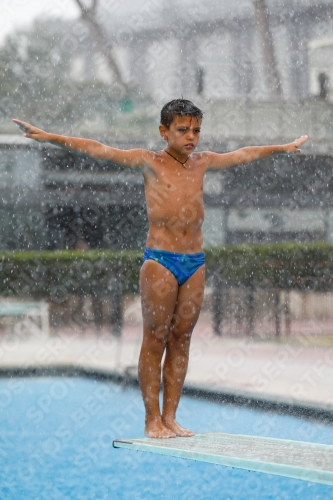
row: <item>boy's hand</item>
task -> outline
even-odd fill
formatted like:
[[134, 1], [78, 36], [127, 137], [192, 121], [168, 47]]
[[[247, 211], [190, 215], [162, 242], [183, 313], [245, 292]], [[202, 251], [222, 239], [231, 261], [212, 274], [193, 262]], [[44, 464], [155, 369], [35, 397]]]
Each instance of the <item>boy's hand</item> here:
[[297, 153], [301, 152], [300, 147], [303, 144], [308, 140], [308, 136], [304, 135], [297, 139], [293, 142], [289, 144], [284, 145], [283, 148], [283, 152], [288, 153]]
[[11, 120], [18, 125], [20, 129], [24, 132], [25, 137], [33, 139], [39, 142], [46, 142], [49, 140], [48, 136], [49, 134], [40, 129], [29, 124], [23, 121], [15, 119]]

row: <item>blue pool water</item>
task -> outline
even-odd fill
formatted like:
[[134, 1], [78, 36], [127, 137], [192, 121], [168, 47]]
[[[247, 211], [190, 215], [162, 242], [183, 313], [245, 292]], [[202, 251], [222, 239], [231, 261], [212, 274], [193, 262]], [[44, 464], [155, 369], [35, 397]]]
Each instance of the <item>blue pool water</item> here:
[[[0, 379], [0, 500], [62, 500], [147, 499], [218, 500], [280, 499], [324, 500], [333, 499], [333, 488], [324, 485], [197, 462], [178, 459], [134, 451], [112, 448], [112, 439], [143, 436], [143, 407], [139, 392], [134, 389], [125, 389], [113, 384], [76, 378]], [[230, 432], [333, 444], [333, 427], [286, 416], [280, 416], [247, 409], [228, 406], [183, 397], [178, 413], [179, 421], [197, 432]]]

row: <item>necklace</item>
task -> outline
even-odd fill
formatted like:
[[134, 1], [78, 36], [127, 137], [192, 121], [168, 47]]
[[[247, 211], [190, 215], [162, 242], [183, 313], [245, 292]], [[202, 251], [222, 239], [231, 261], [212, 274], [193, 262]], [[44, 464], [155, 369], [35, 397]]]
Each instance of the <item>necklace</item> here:
[[186, 162], [182, 162], [179, 160], [166, 150], [164, 150], [166, 153], [179, 163], [186, 169], [187, 169], [186, 165], [185, 165], [187, 161], [189, 159], [189, 155], [187, 158], [185, 161]]

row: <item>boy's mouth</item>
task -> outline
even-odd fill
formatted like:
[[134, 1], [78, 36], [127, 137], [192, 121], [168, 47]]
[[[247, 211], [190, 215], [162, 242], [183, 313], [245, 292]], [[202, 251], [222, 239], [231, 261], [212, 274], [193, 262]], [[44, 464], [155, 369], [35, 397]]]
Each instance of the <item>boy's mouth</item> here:
[[187, 149], [193, 149], [194, 148], [194, 144], [190, 143], [186, 144], [184, 147]]

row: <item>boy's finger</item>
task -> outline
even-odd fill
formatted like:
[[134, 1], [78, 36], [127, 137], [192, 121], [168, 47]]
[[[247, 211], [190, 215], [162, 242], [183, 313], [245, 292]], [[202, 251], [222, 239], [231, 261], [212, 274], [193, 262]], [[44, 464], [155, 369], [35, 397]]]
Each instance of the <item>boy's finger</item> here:
[[301, 136], [297, 141], [300, 145], [304, 143], [308, 140], [308, 136], [304, 135], [306, 136]]
[[17, 125], [18, 125], [21, 130], [25, 132], [32, 132], [32, 128], [31, 128], [30, 124], [27, 123], [23, 121], [15, 119], [11, 120]]
[[20, 120], [13, 120], [14, 123], [24, 132], [31, 132], [31, 128], [24, 122], [18, 121]]
[[29, 126], [29, 123], [25, 122], [21, 120], [16, 119], [12, 119], [13, 122], [17, 124], [22, 124], [28, 126]]

